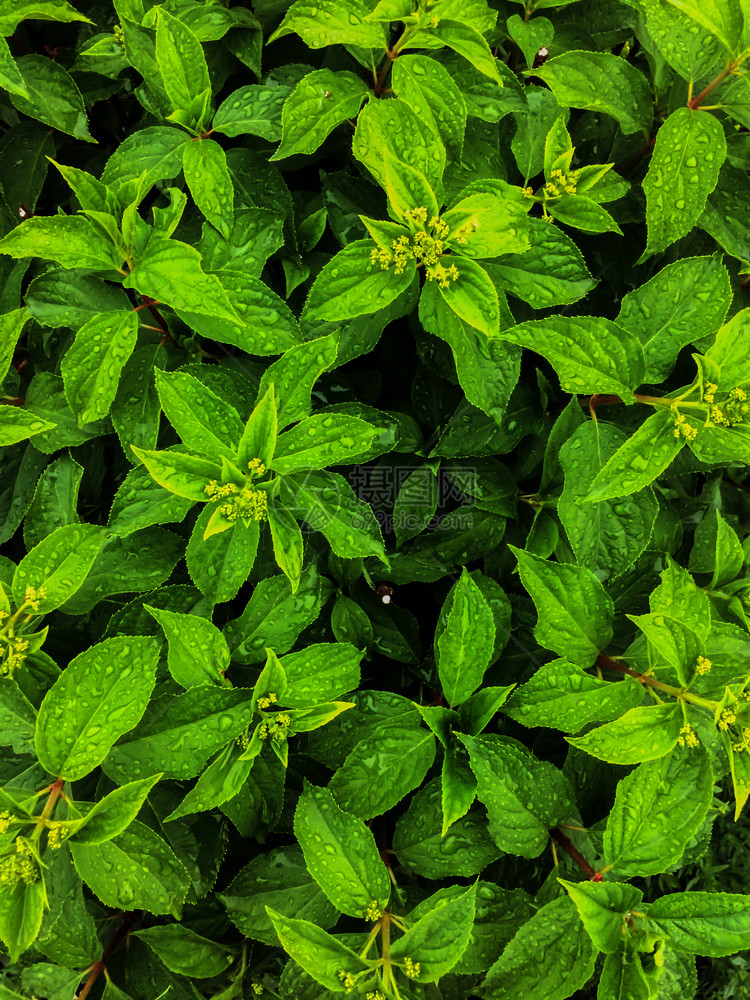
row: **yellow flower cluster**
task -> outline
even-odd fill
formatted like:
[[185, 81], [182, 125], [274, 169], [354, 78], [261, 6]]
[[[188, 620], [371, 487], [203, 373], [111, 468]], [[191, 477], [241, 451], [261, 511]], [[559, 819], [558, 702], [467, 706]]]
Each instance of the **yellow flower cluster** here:
[[747, 393], [744, 389], [737, 387], [731, 390], [726, 401], [722, 406], [712, 405], [710, 411], [710, 417], [714, 424], [721, 426], [732, 427], [745, 421], [750, 413], [750, 404]]
[[678, 740], [678, 744], [683, 747], [695, 747], [699, 745], [699, 741], [697, 736], [691, 725], [686, 723], [681, 729]]
[[259, 458], [254, 458], [249, 461], [248, 466], [249, 472], [251, 477], [259, 477], [265, 474], [266, 468]]
[[381, 917], [383, 912], [373, 900], [368, 906], [366, 912], [366, 919], [373, 922], [378, 921]]
[[718, 389], [717, 385], [710, 382], [706, 382], [703, 391], [703, 402], [710, 404], [714, 403], [715, 394]]
[[[384, 270], [393, 265], [395, 274], [402, 274], [410, 260], [415, 260], [418, 266], [424, 265], [427, 280], [436, 280], [440, 287], [446, 287], [459, 276], [459, 271], [454, 264], [446, 268], [440, 263], [445, 247], [445, 240], [450, 232], [450, 227], [438, 215], [427, 220], [427, 210], [421, 206], [404, 212], [404, 220], [409, 224], [427, 225], [433, 232], [429, 234], [425, 228], [412, 236], [405, 234], [392, 241], [390, 251], [380, 247], [373, 248], [370, 255], [371, 264]], [[462, 227], [457, 236], [458, 242], [466, 243], [466, 234], [480, 225], [476, 219]]]
[[18, 838], [15, 842], [16, 846], [16, 853], [5, 857], [0, 860], [0, 885], [12, 887], [22, 882], [28, 886], [38, 880], [39, 873], [36, 865], [26, 844]]
[[69, 831], [63, 822], [53, 822], [49, 825], [48, 832], [48, 839], [47, 841], [48, 847], [54, 850], [60, 848], [64, 839], [69, 835]]
[[545, 185], [544, 190], [549, 197], [559, 197], [565, 194], [575, 194], [577, 190], [577, 180], [575, 174], [565, 174], [562, 170], [556, 169], [551, 172], [551, 180]]
[[742, 733], [742, 740], [733, 744], [733, 750], [736, 752], [740, 752], [748, 749], [748, 744], [750, 744], [750, 728], [744, 727]]
[[531, 186], [527, 186], [522, 189], [522, 193], [524, 197], [530, 198], [534, 198], [534, 191]]
[[0, 835], [6, 833], [12, 824], [18, 820], [9, 811], [0, 812]]
[[264, 988], [260, 983], [253, 983], [251, 987], [253, 992], [256, 996], [260, 996], [263, 992]]
[[355, 977], [350, 973], [339, 969], [338, 976], [347, 993], [350, 993], [356, 983]]
[[697, 428], [688, 423], [684, 414], [678, 413], [675, 418], [674, 437], [679, 438], [681, 437], [688, 441], [694, 440], [698, 433]]
[[270, 693], [266, 696], [262, 697], [258, 699], [257, 706], [260, 710], [269, 708], [272, 704], [276, 704], [278, 700], [276, 693]]
[[697, 657], [696, 666], [696, 673], [701, 676], [709, 673], [712, 667], [712, 661], [701, 655]]
[[420, 962], [415, 962], [409, 957], [405, 957], [405, 973], [410, 978], [416, 978], [420, 973]]
[[211, 500], [228, 498], [225, 503], [221, 504], [219, 509], [227, 521], [233, 522], [241, 518], [248, 520], [263, 521], [267, 516], [267, 493], [263, 490], [259, 490], [246, 486], [241, 490], [233, 483], [219, 485], [216, 481], [212, 481], [203, 488]]
[[25, 591], [25, 605], [28, 605], [33, 611], [37, 611], [39, 607], [39, 601], [47, 596], [47, 591], [46, 587], [35, 588], [31, 586], [28, 586]]
[[285, 713], [279, 713], [273, 717], [270, 721], [262, 724], [258, 730], [258, 735], [261, 740], [269, 738], [274, 742], [280, 743], [287, 739], [290, 726], [291, 726], [291, 717]]
[[23, 665], [26, 651], [29, 647], [28, 641], [20, 637], [12, 637], [5, 638], [6, 646], [4, 659], [0, 665], [0, 676], [6, 676], [11, 677], [17, 668]]
[[731, 708], [725, 708], [720, 715], [717, 723], [719, 730], [726, 731], [729, 727], [729, 726], [736, 722], [736, 713]]

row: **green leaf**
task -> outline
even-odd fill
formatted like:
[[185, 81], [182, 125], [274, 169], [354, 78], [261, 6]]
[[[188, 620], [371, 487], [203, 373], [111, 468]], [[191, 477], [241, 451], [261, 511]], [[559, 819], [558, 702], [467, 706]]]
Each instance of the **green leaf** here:
[[[400, 274], [371, 261], [371, 254], [375, 247], [373, 240], [356, 240], [337, 253], [331, 261], [325, 265], [316, 278], [306, 301], [303, 316], [308, 321], [343, 320], [377, 312], [392, 302], [411, 284], [416, 273], [415, 263], [410, 260]], [[0, 241], [1, 251], [4, 241]]]
[[325, 371], [335, 364], [337, 352], [337, 337], [333, 334], [291, 347], [263, 373], [258, 392], [259, 400], [270, 385], [274, 386], [279, 425], [281, 429], [309, 415], [312, 408], [311, 392], [316, 381]]
[[350, 643], [320, 643], [307, 646], [303, 651], [287, 654], [282, 660], [287, 679], [287, 689], [285, 693], [285, 705], [291, 708], [302, 708], [334, 699], [357, 688], [360, 680], [360, 664], [363, 654]]
[[610, 578], [618, 576], [630, 569], [649, 543], [659, 508], [657, 500], [650, 487], [620, 500], [581, 505], [594, 479], [627, 438], [615, 426], [592, 419], [583, 424], [569, 437], [560, 450], [560, 461], [565, 474], [565, 487], [558, 503], [558, 513], [579, 564], [604, 574]]
[[573, 317], [559, 315], [540, 320], [526, 322], [499, 332], [501, 338], [523, 346], [545, 357], [555, 369], [564, 390], [573, 393], [612, 393], [622, 396], [625, 403], [632, 402], [632, 392], [642, 383], [644, 368], [642, 348], [636, 337], [628, 333], [609, 320], [596, 317]]
[[486, 1000], [516, 1000], [519, 995], [537, 1000], [565, 1000], [586, 983], [593, 973], [596, 951], [582, 923], [578, 918], [575, 906], [569, 897], [563, 896], [546, 903], [521, 927], [487, 974], [481, 989]]
[[208, 460], [176, 451], [147, 451], [131, 446], [134, 455], [145, 467], [156, 482], [165, 489], [187, 499], [204, 503], [207, 499], [205, 487], [212, 480], [219, 480], [221, 476], [221, 466]]
[[687, 846], [699, 830], [712, 803], [714, 778], [708, 756], [701, 747], [684, 749], [659, 759], [643, 763], [618, 783], [615, 802], [608, 819], [604, 837], [603, 852], [607, 863], [619, 878], [660, 874], [679, 863]]
[[371, 10], [360, 0], [297, 0], [288, 9], [281, 24], [267, 41], [270, 43], [290, 33], [297, 33], [310, 48], [323, 48], [327, 46], [337, 44], [371, 48], [385, 48], [385, 34], [381, 25], [370, 23], [366, 19]]
[[[511, 295], [528, 303], [536, 309], [557, 305], [566, 305], [577, 301], [595, 286], [595, 281], [586, 267], [583, 257], [574, 242], [558, 228], [540, 219], [530, 218], [526, 221], [529, 228], [530, 249], [521, 255], [510, 253], [501, 256], [486, 267], [491, 278]], [[627, 325], [618, 320], [618, 326], [628, 329]]]
[[200, 265], [200, 254], [188, 245], [155, 234], [150, 238], [145, 255], [140, 258], [123, 283], [125, 287], [137, 289], [140, 293], [177, 309], [204, 315], [215, 316], [235, 324], [240, 320], [217, 276], [205, 274]]
[[233, 228], [234, 198], [234, 187], [226, 162], [226, 155], [220, 145], [212, 139], [199, 139], [185, 145], [183, 155], [183, 167], [186, 184], [197, 207], [211, 224], [220, 232], [225, 239], [229, 239]]
[[320, 69], [306, 75], [296, 86], [284, 103], [282, 114], [282, 133], [280, 146], [272, 156], [272, 160], [282, 159], [296, 154], [313, 153], [334, 129], [349, 119], [355, 118], [369, 92], [364, 82], [352, 72]]
[[210, 683], [222, 686], [226, 684], [224, 673], [229, 664], [230, 656], [228, 645], [218, 628], [204, 618], [157, 608], [144, 604], [144, 609], [152, 615], [163, 629], [168, 642], [168, 668], [175, 680], [184, 688]]
[[716, 186], [720, 168], [726, 157], [726, 140], [719, 120], [708, 112], [682, 107], [672, 113], [658, 132], [649, 168], [643, 183], [646, 199], [647, 247], [640, 260], [662, 251], [690, 231], [697, 222], [709, 196]]
[[33, 744], [36, 721], [36, 710], [13, 679], [9, 677], [0, 677], [0, 738], [3, 746], [10, 746], [16, 754], [33, 753]]
[[548, 203], [547, 208], [551, 216], [569, 226], [591, 233], [599, 233], [614, 232], [622, 236], [620, 228], [612, 215], [594, 200], [584, 196], [572, 194], [567, 194]]
[[361, 819], [368, 819], [385, 813], [421, 783], [433, 761], [436, 749], [434, 735], [419, 728], [392, 726], [384, 733], [365, 737], [354, 748], [330, 781], [328, 787], [341, 807]]
[[139, 781], [132, 782], [114, 790], [95, 803], [76, 827], [71, 835], [71, 843], [100, 844], [118, 836], [135, 820], [149, 793], [161, 776], [156, 775]]
[[272, 502], [267, 509], [267, 516], [272, 538], [275, 561], [291, 582], [293, 593], [298, 588], [303, 566], [304, 552], [304, 541], [302, 532], [293, 515], [288, 511]]
[[357, 417], [337, 414], [316, 414], [303, 420], [279, 436], [270, 467], [276, 472], [283, 474], [309, 469], [321, 469], [329, 465], [338, 465], [352, 460], [369, 447], [375, 437], [380, 433], [380, 429]]
[[610, 458], [598, 473], [581, 502], [594, 503], [638, 493], [654, 482], [682, 450], [684, 439], [675, 436], [674, 417], [667, 408], [661, 408], [651, 415], [644, 422]]
[[97, 525], [79, 524], [69, 524], [56, 529], [31, 550], [20, 562], [13, 577], [13, 599], [18, 607], [25, 603], [27, 588], [34, 588], [37, 592], [34, 609], [37, 613], [44, 614], [57, 608], [81, 587], [105, 539], [105, 530]]
[[23, 19], [47, 20], [63, 22], [86, 22], [91, 23], [89, 18], [73, 8], [66, 0], [14, 0], [11, 8], [0, 14], [0, 35], [9, 36], [13, 34], [16, 27]]
[[732, 955], [747, 948], [750, 937], [750, 906], [746, 895], [723, 892], [682, 891], [684, 892], [661, 896], [649, 906], [648, 919], [661, 932], [668, 936], [677, 949], [695, 954], [717, 957]]
[[611, 600], [594, 574], [586, 567], [550, 562], [511, 546], [510, 547], [517, 559], [522, 583], [529, 592], [536, 606], [538, 618], [534, 634], [539, 644], [556, 652], [583, 667], [589, 666], [611, 640], [613, 607]]
[[145, 710], [154, 685], [158, 648], [152, 637], [121, 636], [105, 640], [89, 648], [72, 660], [45, 696], [37, 718], [35, 744], [37, 756], [47, 771], [66, 780], [75, 780], [86, 775], [104, 760], [114, 743], [137, 724]]
[[648, 32], [657, 44], [659, 52], [671, 67], [685, 79], [689, 81], [698, 80], [719, 69], [718, 62], [724, 56], [720, 44], [711, 30], [696, 22], [687, 11], [687, 5], [673, 4], [666, 0], [638, 0], [636, 5], [645, 15]]
[[30, 884], [20, 882], [5, 890], [0, 897], [0, 938], [8, 949], [11, 962], [16, 963], [18, 959], [35, 941], [40, 931], [44, 912], [45, 898], [44, 882], [40, 879]]
[[682, 348], [716, 331], [722, 324], [731, 299], [729, 274], [717, 255], [682, 259], [668, 265], [647, 282], [624, 296], [616, 322], [618, 326], [637, 336], [643, 346], [646, 368], [643, 380], [658, 382], [668, 376]]
[[573, 807], [566, 781], [561, 772], [550, 763], [539, 760], [527, 751], [496, 736], [472, 737], [460, 735], [460, 739], [469, 751], [471, 768], [477, 778], [477, 796], [487, 810], [489, 819], [489, 832], [495, 842], [503, 851], [527, 858], [537, 857], [545, 848], [549, 839], [549, 829], [571, 816]]
[[18, 341], [29, 318], [29, 310], [25, 308], [20, 308], [0, 316], [0, 382], [5, 380], [11, 365]]
[[469, 943], [475, 914], [477, 885], [472, 885], [459, 896], [441, 901], [432, 909], [418, 920], [391, 946], [390, 957], [393, 962], [399, 964], [409, 958], [420, 966], [419, 972], [413, 977], [418, 982], [434, 982], [447, 973], [455, 966]]
[[[345, 992], [339, 972], [349, 973], [355, 975], [370, 968], [370, 964], [337, 939], [309, 921], [287, 917], [269, 907], [265, 908], [272, 922], [278, 938], [286, 952], [319, 983], [333, 992]], [[298, 0], [298, 3], [308, 0]]]
[[543, 66], [528, 72], [542, 79], [548, 84], [559, 104], [570, 107], [602, 112], [615, 118], [624, 134], [649, 129], [653, 112], [652, 94], [645, 75], [621, 57], [604, 52], [569, 50], [545, 62]]
[[363, 919], [371, 919], [370, 909], [381, 911], [386, 908], [390, 895], [390, 880], [378, 852], [373, 835], [362, 820], [341, 810], [328, 790], [306, 783], [295, 810], [294, 830], [309, 870], [333, 905], [343, 913]]
[[133, 311], [127, 312], [104, 312], [88, 321], [78, 332], [73, 343], [64, 356], [61, 367], [66, 397], [82, 423], [101, 419], [108, 413], [116, 394], [121, 373], [136, 344], [138, 329], [138, 314]]
[[407, 55], [399, 57], [392, 65], [391, 87], [399, 98], [407, 103], [418, 115], [423, 116], [433, 129], [441, 138], [448, 151], [455, 157], [461, 157], [467, 118], [466, 103], [461, 90], [447, 69], [434, 59], [423, 55]]
[[102, 844], [94, 845], [71, 843], [70, 848], [74, 863], [79, 875], [99, 899], [107, 906], [119, 909], [142, 909], [155, 914], [170, 914], [178, 919], [190, 882], [188, 872], [162, 838], [147, 826], [136, 820], [119, 836]]
[[393, 837], [393, 848], [400, 862], [404, 864], [423, 877], [439, 879], [448, 876], [470, 877], [477, 874], [500, 856], [500, 850], [489, 835], [486, 818], [481, 807], [472, 807], [444, 830], [444, 815], [441, 800], [441, 783], [438, 779], [431, 781], [414, 795], [407, 811], [397, 821]]
[[617, 682], [607, 682], [587, 673], [579, 666], [564, 659], [556, 659], [540, 666], [531, 679], [514, 691], [504, 708], [505, 713], [521, 724], [532, 728], [540, 726], [556, 729], [569, 733], [578, 733], [588, 722], [612, 720], [642, 702], [643, 688], [628, 676]]
[[742, 546], [736, 533], [714, 507], [706, 515], [696, 528], [693, 547], [690, 557], [690, 571], [695, 572], [709, 572], [713, 574], [710, 586], [712, 590], [732, 581], [740, 575], [745, 560]]
[[54, 422], [43, 418], [23, 408], [12, 406], [3, 406], [0, 410], [0, 446], [5, 447], [12, 445], [52, 429], [56, 426]]
[[212, 978], [225, 972], [234, 959], [233, 951], [197, 933], [188, 927], [177, 924], [168, 924], [135, 931], [133, 936], [145, 941], [171, 971], [181, 975], [202, 979]]
[[193, 376], [179, 372], [156, 371], [156, 385], [161, 405], [167, 417], [185, 446], [201, 455], [215, 459], [222, 457], [232, 460], [236, 459], [238, 445], [243, 432], [243, 424], [235, 408]]
[[35, 256], [55, 261], [65, 268], [88, 268], [92, 270], [109, 271], [120, 266], [121, 260], [113, 244], [88, 220], [79, 216], [56, 215], [47, 217], [38, 216], [28, 219], [12, 230], [0, 241], [0, 251], [16, 259]]
[[435, 641], [435, 654], [440, 680], [449, 706], [459, 705], [467, 699], [481, 683], [493, 655], [495, 636], [495, 627], [492, 613], [479, 588], [464, 569], [459, 581], [453, 586], [446, 601], [447, 610], [444, 627]]
[[462, 320], [488, 337], [497, 336], [499, 324], [499, 302], [496, 289], [485, 269], [469, 258], [463, 256], [458, 264], [451, 264], [458, 274], [446, 280], [445, 285], [437, 276], [439, 294], [450, 309]]
[[156, 22], [156, 59], [166, 92], [172, 104], [174, 120], [199, 132], [205, 123], [206, 108], [211, 96], [211, 84], [208, 68], [201, 44], [187, 25], [160, 6]]
[[676, 747], [679, 739], [682, 716], [678, 706], [673, 703], [632, 708], [621, 717], [596, 729], [581, 737], [566, 737], [570, 744], [601, 760], [619, 764], [631, 764], [654, 760], [663, 757]]
[[300, 848], [295, 845], [274, 849], [265, 854], [260, 854], [240, 870], [225, 892], [218, 893], [217, 897], [226, 908], [228, 916], [245, 936], [271, 946], [277, 945], [278, 939], [272, 923], [266, 911], [267, 906], [290, 917], [294, 914], [303, 919], [308, 919], [324, 928], [332, 926], [336, 921], [338, 913], [309, 873]]
[[[649, 1000], [652, 996], [651, 985], [644, 972], [639, 953], [623, 950], [606, 956], [603, 966], [597, 994], [598, 1000]], [[679, 996], [690, 994], [681, 990]], [[674, 994], [664, 993], [671, 998]], [[681, 984], [687, 990], [687, 984]]]
[[182, 168], [183, 147], [191, 140], [184, 132], [175, 128], [163, 126], [151, 126], [127, 136], [108, 159], [101, 176], [101, 182], [108, 186], [124, 205], [130, 204], [141, 193], [160, 181], [174, 179]]
[[609, 955], [620, 950], [627, 927], [626, 919], [630, 913], [643, 899], [643, 893], [637, 888], [626, 883], [610, 882], [589, 882], [573, 883], [557, 878], [574, 902], [579, 915], [597, 950]]
[[19, 89], [9, 95], [13, 104], [17, 110], [79, 140], [95, 142], [89, 132], [83, 96], [74, 80], [60, 63], [42, 55], [25, 55], [16, 60], [16, 65], [23, 80], [25, 95]]
[[[403, 50], [422, 47], [426, 45], [431, 48], [437, 43], [444, 45], [462, 56], [481, 73], [502, 84], [496, 65], [496, 61], [486, 41], [475, 27], [460, 20], [440, 17], [438, 25], [427, 30], [417, 29], [403, 46]], [[463, 13], [463, 9], [459, 7], [455, 13]]]
[[521, 113], [516, 115], [517, 129], [516, 134], [511, 142], [511, 149], [519, 171], [524, 176], [524, 183], [542, 171], [544, 162], [545, 138], [558, 117], [562, 117], [566, 122], [569, 112], [560, 106], [549, 89], [531, 84], [525, 90], [526, 106], [520, 109]]

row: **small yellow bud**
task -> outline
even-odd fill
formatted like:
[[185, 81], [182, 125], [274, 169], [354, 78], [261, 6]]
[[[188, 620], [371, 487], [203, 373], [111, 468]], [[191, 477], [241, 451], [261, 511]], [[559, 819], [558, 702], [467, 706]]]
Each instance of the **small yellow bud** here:
[[686, 723], [681, 729], [678, 740], [678, 744], [683, 747], [693, 747], [698, 746], [700, 742], [691, 725]]
[[733, 724], [736, 722], [736, 716], [735, 711], [729, 708], [724, 708], [720, 715], [717, 724], [720, 730], [725, 731]]

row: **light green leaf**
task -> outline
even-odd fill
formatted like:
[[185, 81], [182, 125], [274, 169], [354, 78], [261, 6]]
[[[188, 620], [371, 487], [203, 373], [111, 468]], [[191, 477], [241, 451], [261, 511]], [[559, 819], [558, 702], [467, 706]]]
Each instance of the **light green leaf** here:
[[211, 224], [220, 232], [225, 239], [229, 239], [232, 231], [234, 206], [234, 189], [232, 180], [226, 164], [226, 156], [221, 146], [212, 139], [199, 139], [185, 145], [183, 155], [183, 167], [186, 184], [197, 207]]
[[643, 352], [638, 339], [607, 319], [596, 317], [553, 315], [544, 320], [529, 321], [499, 332], [501, 338], [521, 345], [545, 357], [555, 369], [564, 390], [573, 393], [611, 393], [620, 395], [625, 403], [632, 403], [632, 393], [642, 382], [644, 369]]
[[687, 846], [699, 830], [712, 803], [714, 779], [709, 759], [702, 747], [684, 748], [673, 754], [643, 763], [619, 782], [614, 805], [610, 813], [604, 835], [603, 852], [608, 866], [613, 867], [616, 877], [629, 877], [661, 874], [679, 863]]
[[580, 917], [596, 948], [605, 954], [613, 954], [620, 950], [627, 927], [626, 919], [630, 913], [643, 899], [643, 893], [637, 888], [626, 883], [612, 882], [588, 882], [574, 883], [558, 878], [558, 882], [564, 887], [574, 902]]
[[77, 333], [73, 343], [64, 356], [61, 366], [66, 397], [82, 423], [98, 420], [106, 416], [116, 395], [121, 373], [136, 344], [138, 329], [138, 315], [135, 311], [125, 312], [119, 311], [101, 313], [90, 320]]
[[309, 921], [287, 917], [271, 908], [265, 907], [282, 946], [289, 955], [319, 983], [333, 992], [342, 993], [346, 991], [339, 972], [349, 973], [353, 976], [370, 969], [370, 963], [364, 960], [340, 941]]
[[25, 55], [16, 60], [16, 65], [22, 77], [27, 96], [18, 91], [10, 94], [11, 100], [17, 110], [50, 126], [83, 141], [95, 142], [89, 132], [83, 96], [74, 80], [59, 62], [42, 55]]
[[322, 48], [336, 44], [370, 48], [385, 48], [385, 34], [382, 26], [365, 20], [371, 11], [362, 0], [297, 0], [288, 9], [281, 24], [267, 41], [270, 43], [290, 33], [297, 33], [310, 48]]
[[71, 853], [78, 874], [100, 900], [107, 906], [117, 909], [142, 909], [155, 914], [170, 914], [179, 919], [183, 901], [191, 884], [187, 870], [160, 836], [144, 824], [136, 820], [118, 837], [98, 845], [71, 844]]
[[708, 197], [716, 186], [720, 169], [726, 157], [726, 140], [719, 120], [706, 111], [681, 107], [671, 114], [658, 132], [649, 168], [643, 183], [646, 200], [647, 247], [640, 260], [662, 251], [691, 230], [698, 221]]
[[557, 659], [542, 665], [529, 681], [517, 688], [509, 698], [504, 710], [511, 718], [528, 727], [544, 726], [570, 733], [579, 732], [588, 722], [609, 720], [618, 717], [641, 702], [643, 698], [643, 690], [639, 684], [627, 676], [617, 682], [607, 682], [587, 673], [580, 667], [564, 659]]
[[[355, 240], [334, 256], [319, 273], [310, 291], [305, 305], [304, 316], [308, 321], [343, 320], [377, 312], [398, 297], [412, 282], [416, 273], [415, 263], [411, 260], [399, 275], [390, 266], [384, 270], [379, 263], [371, 262], [371, 253], [376, 247], [373, 240]], [[0, 252], [4, 242], [0, 241]]]
[[313, 414], [280, 435], [271, 464], [273, 471], [283, 474], [309, 469], [321, 469], [326, 466], [342, 464], [353, 459], [368, 448], [381, 429], [357, 417], [340, 414]]
[[235, 408], [189, 373], [156, 371], [156, 385], [162, 409], [187, 448], [215, 461], [221, 457], [236, 460], [237, 448], [243, 432], [243, 424]]
[[206, 110], [211, 94], [211, 84], [208, 68], [201, 44], [187, 25], [175, 17], [163, 7], [159, 7], [156, 23], [156, 59], [166, 92], [172, 104], [175, 120], [184, 125], [200, 131], [206, 120]]
[[145, 710], [154, 685], [158, 648], [154, 638], [141, 636], [119, 636], [96, 644], [73, 659], [47, 693], [42, 703], [37, 720], [35, 742], [37, 757], [48, 772], [68, 780], [75, 780], [86, 775], [104, 760], [114, 743], [137, 724]]
[[586, 983], [593, 973], [596, 951], [570, 897], [562, 896], [543, 905], [519, 930], [487, 974], [481, 989], [486, 1000], [518, 1000], [519, 996], [549, 1000], [565, 1000]]
[[225, 685], [224, 672], [229, 665], [230, 655], [226, 641], [218, 628], [209, 621], [196, 615], [184, 614], [143, 604], [144, 609], [152, 615], [163, 629], [168, 642], [168, 668], [177, 683], [186, 688], [208, 683]]
[[197, 933], [189, 927], [174, 923], [135, 931], [133, 936], [145, 941], [171, 972], [194, 978], [205, 979], [220, 975], [225, 972], [234, 959], [234, 951]]
[[281, 144], [271, 158], [273, 160], [282, 159], [296, 154], [313, 153], [336, 127], [349, 119], [355, 119], [369, 91], [362, 79], [351, 72], [320, 69], [306, 75], [287, 98], [283, 106]]
[[619, 764], [631, 764], [654, 760], [665, 756], [677, 746], [682, 722], [682, 715], [677, 704], [663, 704], [631, 709], [619, 718], [596, 729], [581, 737], [566, 737], [570, 744], [601, 760]]
[[0, 447], [5, 447], [18, 443], [36, 435], [53, 429], [57, 425], [53, 421], [43, 418], [31, 411], [21, 407], [5, 405], [0, 408]]
[[157, 775], [138, 781], [132, 782], [114, 790], [102, 798], [86, 813], [84, 817], [75, 827], [70, 839], [76, 843], [99, 844], [118, 836], [135, 820], [149, 793], [161, 776]]
[[448, 705], [455, 706], [466, 700], [481, 683], [485, 672], [491, 661], [494, 648], [495, 630], [493, 615], [479, 588], [464, 569], [459, 580], [453, 587], [446, 600], [445, 625], [435, 641], [435, 654], [439, 675]]
[[386, 907], [390, 896], [390, 880], [378, 852], [373, 835], [362, 820], [343, 811], [336, 803], [330, 791], [306, 783], [295, 810], [294, 823], [295, 834], [303, 851], [308, 869], [335, 907], [342, 912], [361, 919], [372, 919], [369, 913], [370, 909], [381, 911]]
[[590, 420], [583, 424], [569, 437], [560, 450], [560, 461], [565, 474], [565, 489], [558, 503], [558, 513], [579, 564], [603, 573], [610, 578], [618, 576], [630, 569], [649, 543], [659, 507], [652, 490], [648, 487], [632, 496], [614, 501], [606, 500], [596, 504], [580, 504], [596, 476], [626, 439], [626, 435], [610, 424], [597, 420]]
[[[452, 259], [459, 262], [451, 264], [451, 276], [442, 283], [439, 270], [436, 276], [439, 294], [447, 305], [459, 318], [488, 337], [497, 336], [499, 327], [499, 302], [496, 289], [484, 268], [474, 261], [466, 257]], [[439, 264], [435, 267], [442, 267], [447, 270], [443, 265]], [[454, 268], [457, 274], [452, 273]]]
[[415, 112], [426, 120], [440, 137], [452, 156], [461, 157], [467, 118], [466, 103], [460, 89], [447, 69], [436, 60], [423, 55], [403, 55], [393, 63], [391, 81], [392, 88], [399, 98], [407, 103]]
[[674, 417], [667, 408], [661, 408], [647, 418], [644, 422], [610, 458], [594, 479], [587, 494], [580, 502], [593, 503], [634, 494], [644, 489], [657, 479], [683, 448], [684, 438], [675, 437]]
[[[86, 524], [69, 524], [56, 529], [31, 550], [21, 561], [13, 575], [13, 598], [18, 608], [25, 603], [27, 588], [34, 588], [37, 594], [32, 607], [36, 613], [44, 614], [57, 608], [81, 587], [105, 539], [105, 529], [99, 526]], [[39, 594], [41, 588], [47, 593]]]
[[750, 903], [746, 895], [723, 892], [685, 891], [661, 896], [648, 909], [648, 920], [669, 937], [675, 947], [693, 954], [720, 957], [732, 955], [747, 948], [750, 941]]
[[556, 652], [583, 667], [589, 666], [610, 641], [612, 633], [613, 604], [600, 582], [587, 567], [551, 562], [510, 546], [517, 559], [522, 583], [529, 592], [537, 609], [538, 618], [534, 634], [539, 644]]
[[528, 72], [542, 79], [548, 84], [559, 104], [570, 107], [602, 112], [615, 118], [624, 134], [649, 129], [653, 113], [653, 101], [651, 91], [645, 75], [621, 57], [604, 52], [570, 50], [549, 60], [543, 66]]
[[[481, 33], [469, 23], [460, 20], [441, 16], [437, 26], [426, 29], [417, 29], [403, 46], [404, 51], [425, 46], [432, 48], [437, 44], [446, 46], [465, 58], [473, 66], [483, 74], [502, 85], [502, 80], [496, 67], [496, 60]], [[457, 15], [463, 14], [463, 7], [454, 10]]]
[[81, 216], [38, 216], [28, 219], [12, 230], [0, 241], [0, 251], [14, 258], [37, 257], [55, 261], [65, 268], [85, 268], [101, 271], [110, 271], [120, 266], [121, 259], [114, 246], [91, 222]]
[[447, 973], [455, 966], [469, 943], [475, 915], [477, 886], [473, 885], [456, 898], [441, 900], [437, 905], [418, 920], [391, 946], [390, 955], [392, 962], [399, 964], [409, 958], [420, 966], [419, 971], [413, 978], [418, 982], [434, 982]]
[[205, 503], [207, 499], [206, 487], [211, 480], [219, 480], [221, 476], [221, 466], [205, 459], [175, 451], [148, 451], [131, 446], [134, 455], [145, 467], [154, 480], [165, 489], [187, 499]]

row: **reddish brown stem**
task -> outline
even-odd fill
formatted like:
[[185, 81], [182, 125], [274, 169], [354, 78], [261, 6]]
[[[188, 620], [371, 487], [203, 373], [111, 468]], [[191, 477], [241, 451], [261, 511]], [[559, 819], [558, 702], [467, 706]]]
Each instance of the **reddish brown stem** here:
[[589, 877], [590, 880], [598, 881], [599, 877], [597, 872], [592, 866], [575, 847], [567, 836], [557, 827], [550, 830], [550, 835], [556, 844], [562, 848], [578, 865]]
[[375, 81], [373, 90], [375, 97], [380, 97], [382, 94], [385, 81], [389, 70], [393, 63], [394, 59], [389, 49], [385, 60]]
[[105, 948], [100, 958], [91, 968], [87, 979], [77, 996], [77, 1000], [83, 1000], [90, 992], [98, 978], [101, 972], [105, 970], [106, 962], [110, 956], [128, 934], [132, 926], [132, 917], [128, 914], [122, 914], [125, 918], [122, 923]]
[[729, 76], [737, 67], [737, 63], [730, 62], [726, 68], [713, 80], [697, 95], [688, 102], [687, 107], [694, 110], [697, 109], [707, 96]]
[[[611, 394], [595, 394], [588, 398], [588, 405], [592, 418], [596, 419], [595, 414], [595, 410], [600, 406], [614, 405], [622, 402], [621, 397]], [[586, 405], [585, 399], [581, 405]]]
[[626, 674], [632, 677], [641, 683], [656, 686], [654, 683], [655, 679], [626, 667], [618, 661], [604, 654], [599, 654], [596, 662], [598, 667], [604, 667], [622, 674]]

